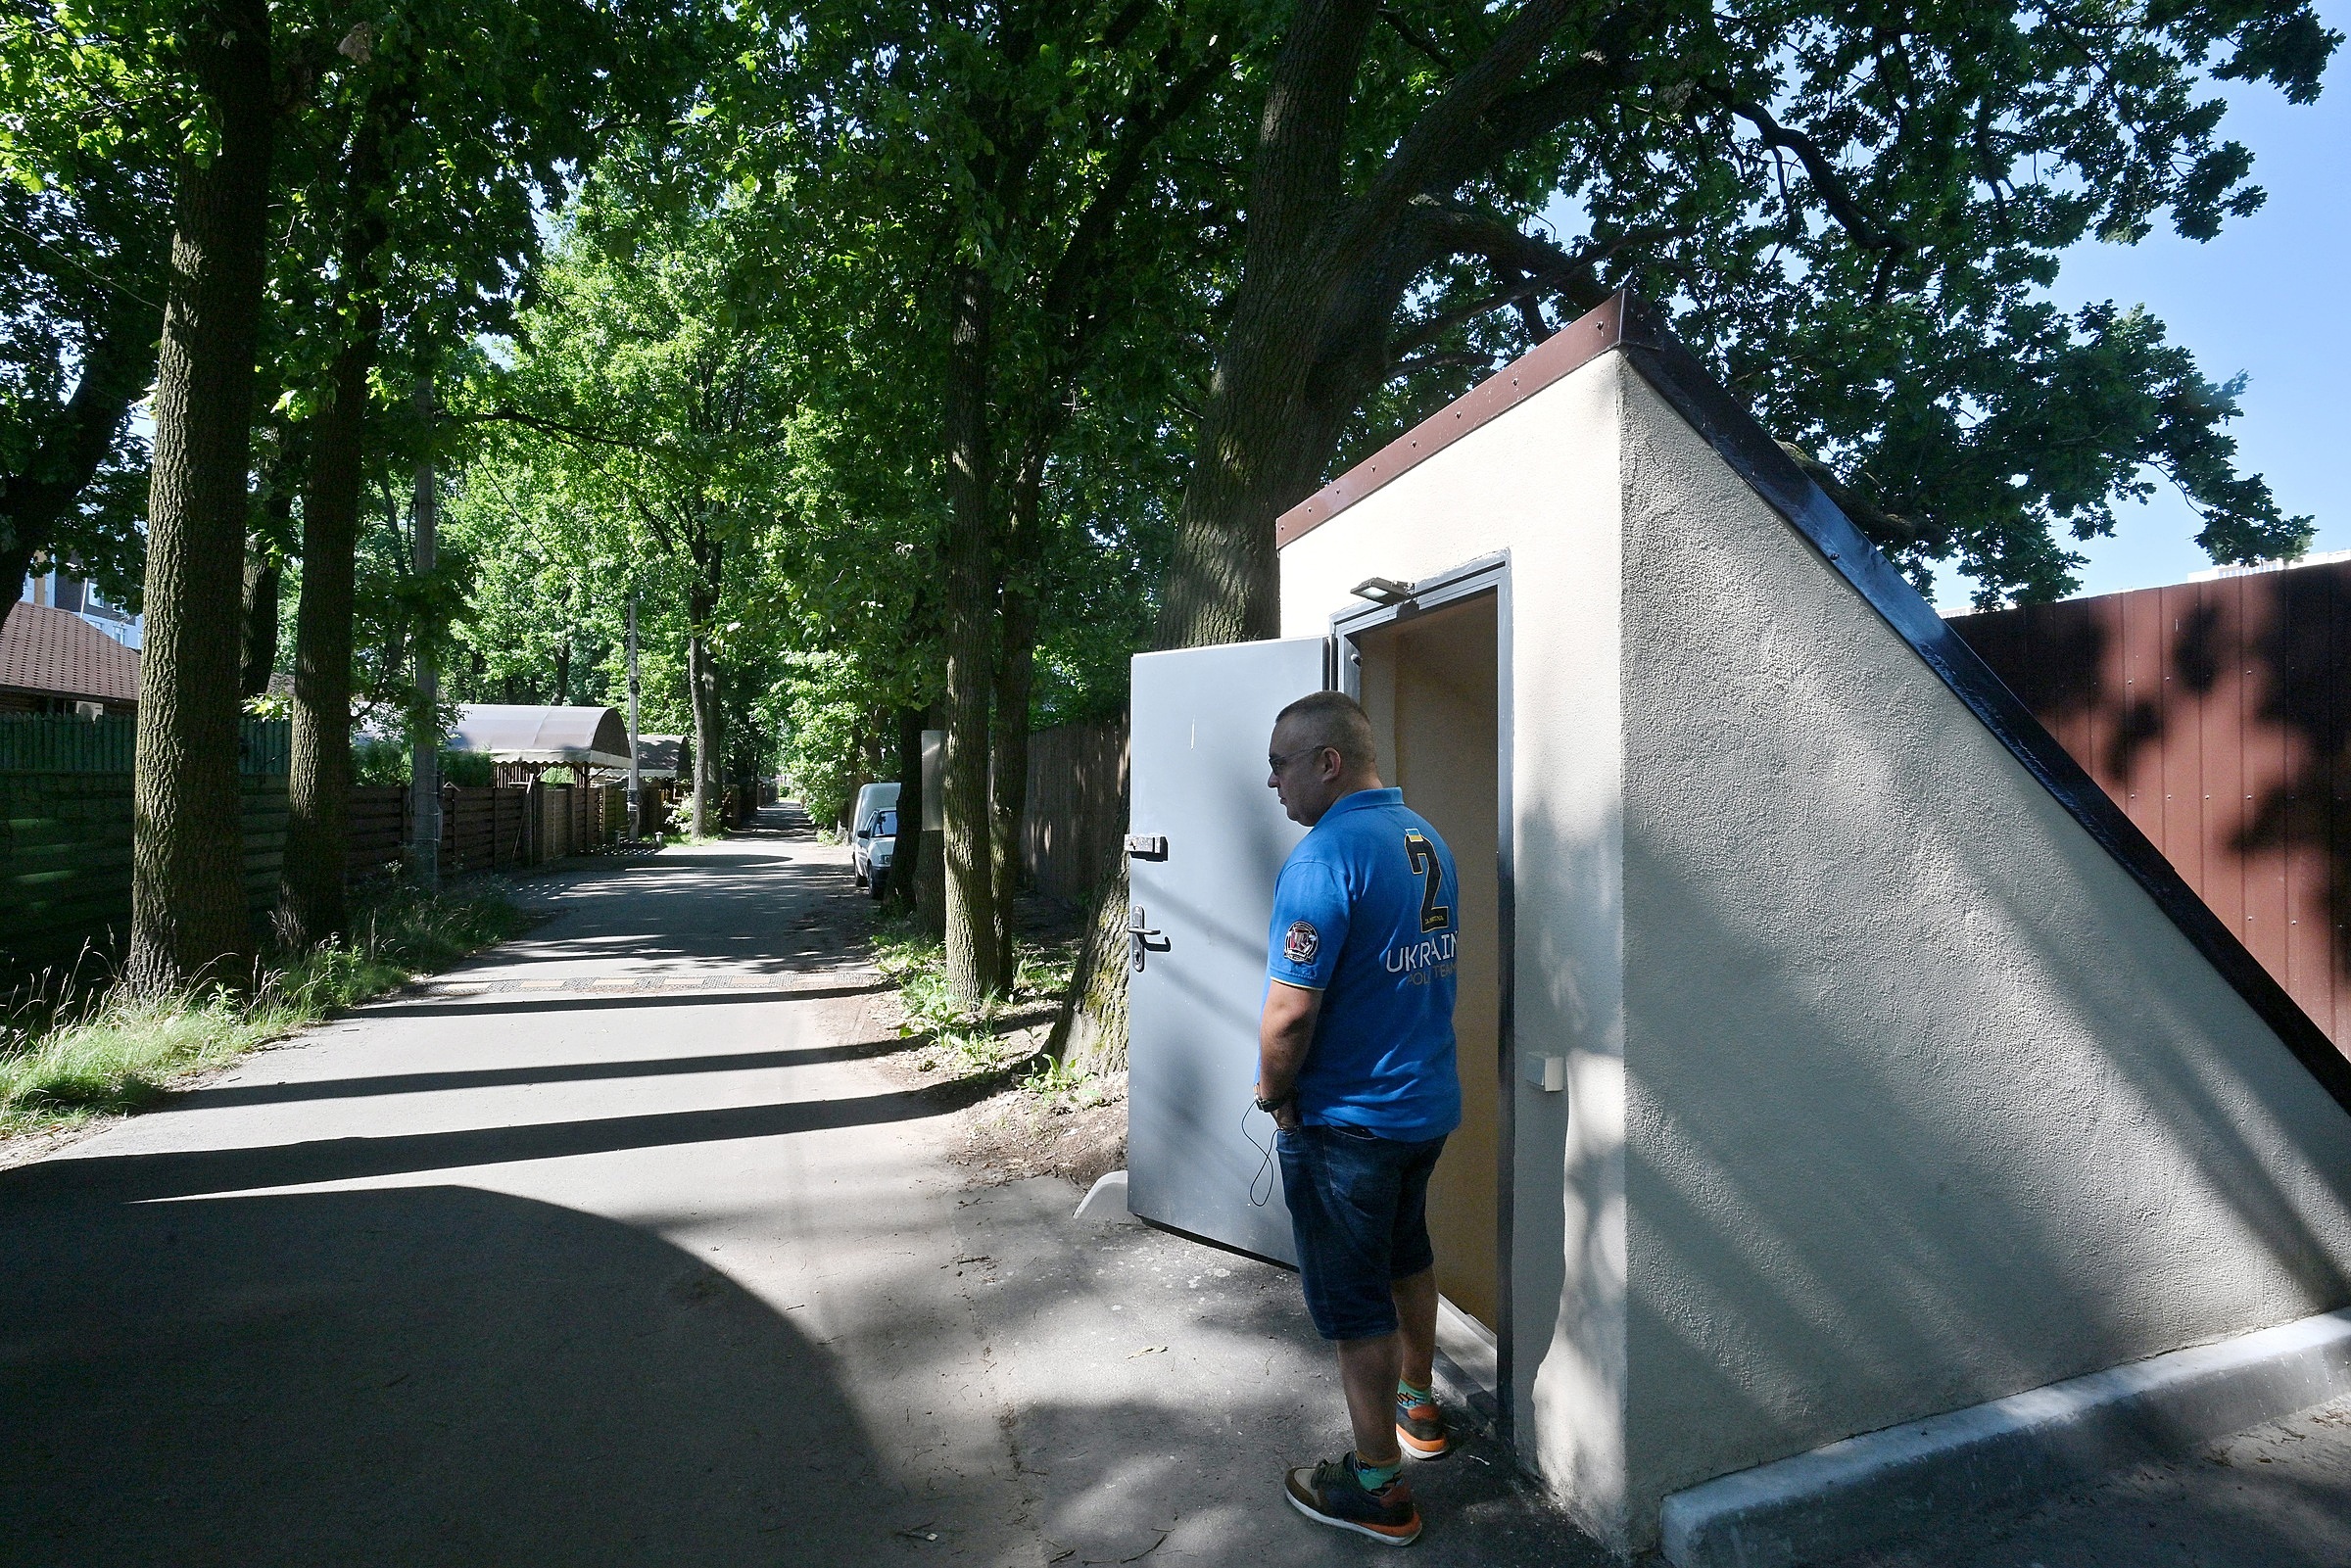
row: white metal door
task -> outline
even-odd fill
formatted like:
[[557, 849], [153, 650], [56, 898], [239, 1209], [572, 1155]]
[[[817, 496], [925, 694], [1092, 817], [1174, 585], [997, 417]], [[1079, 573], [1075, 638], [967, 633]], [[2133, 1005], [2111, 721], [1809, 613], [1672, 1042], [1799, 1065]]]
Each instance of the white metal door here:
[[1128, 1208], [1137, 1216], [1256, 1256], [1294, 1264], [1295, 1257], [1277, 1171], [1265, 1168], [1272, 1122], [1252, 1106], [1274, 879], [1303, 831], [1288, 821], [1267, 780], [1268, 743], [1275, 715], [1292, 700], [1324, 687], [1324, 641], [1306, 638], [1139, 655], [1132, 664], [1129, 879], [1129, 1008]]

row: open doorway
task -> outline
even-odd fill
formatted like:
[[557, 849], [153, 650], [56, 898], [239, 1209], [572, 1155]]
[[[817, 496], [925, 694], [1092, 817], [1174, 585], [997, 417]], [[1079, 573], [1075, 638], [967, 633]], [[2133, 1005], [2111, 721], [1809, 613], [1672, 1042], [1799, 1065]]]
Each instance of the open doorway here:
[[1418, 602], [1343, 619], [1337, 630], [1343, 677], [1370, 717], [1387, 782], [1402, 788], [1406, 804], [1432, 823], [1453, 852], [1461, 888], [1455, 1025], [1463, 1117], [1430, 1182], [1429, 1214], [1440, 1291], [1454, 1307], [1495, 1336], [1504, 1323], [1509, 1262], [1503, 1237], [1509, 1200], [1504, 1176], [1509, 1138], [1504, 993], [1508, 933], [1501, 835], [1505, 819], [1501, 752], [1502, 598], [1497, 569], [1462, 584], [1460, 596], [1422, 608]]

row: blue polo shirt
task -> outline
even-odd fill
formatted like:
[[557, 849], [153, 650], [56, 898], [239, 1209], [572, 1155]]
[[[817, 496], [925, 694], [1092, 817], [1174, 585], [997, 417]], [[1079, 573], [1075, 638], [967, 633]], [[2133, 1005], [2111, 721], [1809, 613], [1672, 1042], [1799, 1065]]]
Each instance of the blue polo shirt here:
[[1324, 992], [1315, 1037], [1297, 1086], [1300, 1116], [1306, 1123], [1351, 1125], [1403, 1141], [1433, 1138], [1452, 1131], [1462, 1119], [1453, 1025], [1460, 887], [1452, 855], [1429, 823], [1403, 805], [1400, 788], [1353, 792], [1334, 803], [1288, 856], [1277, 880], [1270, 931], [1269, 978]]

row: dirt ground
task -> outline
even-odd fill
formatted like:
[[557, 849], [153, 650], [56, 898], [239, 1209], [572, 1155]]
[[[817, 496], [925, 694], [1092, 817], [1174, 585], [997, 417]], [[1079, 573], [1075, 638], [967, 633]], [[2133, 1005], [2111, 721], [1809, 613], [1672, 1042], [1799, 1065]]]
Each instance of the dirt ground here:
[[1127, 1126], [1126, 1074], [1120, 1073], [1089, 1086], [1090, 1095], [1047, 1097], [1017, 1090], [995, 1096], [963, 1112], [962, 1142], [953, 1158], [973, 1170], [975, 1187], [1056, 1174], [1085, 1189], [1102, 1175], [1125, 1165]]

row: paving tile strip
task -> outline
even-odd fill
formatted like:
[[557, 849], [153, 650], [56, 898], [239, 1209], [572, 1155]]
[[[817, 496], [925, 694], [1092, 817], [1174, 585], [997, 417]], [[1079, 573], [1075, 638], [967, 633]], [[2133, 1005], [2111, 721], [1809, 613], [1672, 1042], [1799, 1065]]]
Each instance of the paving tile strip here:
[[630, 976], [588, 976], [444, 981], [410, 985], [387, 1000], [406, 1001], [555, 994], [623, 995], [715, 993], [752, 991], [782, 995], [836, 990], [842, 982], [870, 979], [870, 972], [846, 969], [828, 973], [797, 972], [788, 976], [735, 974], [665, 974]]

